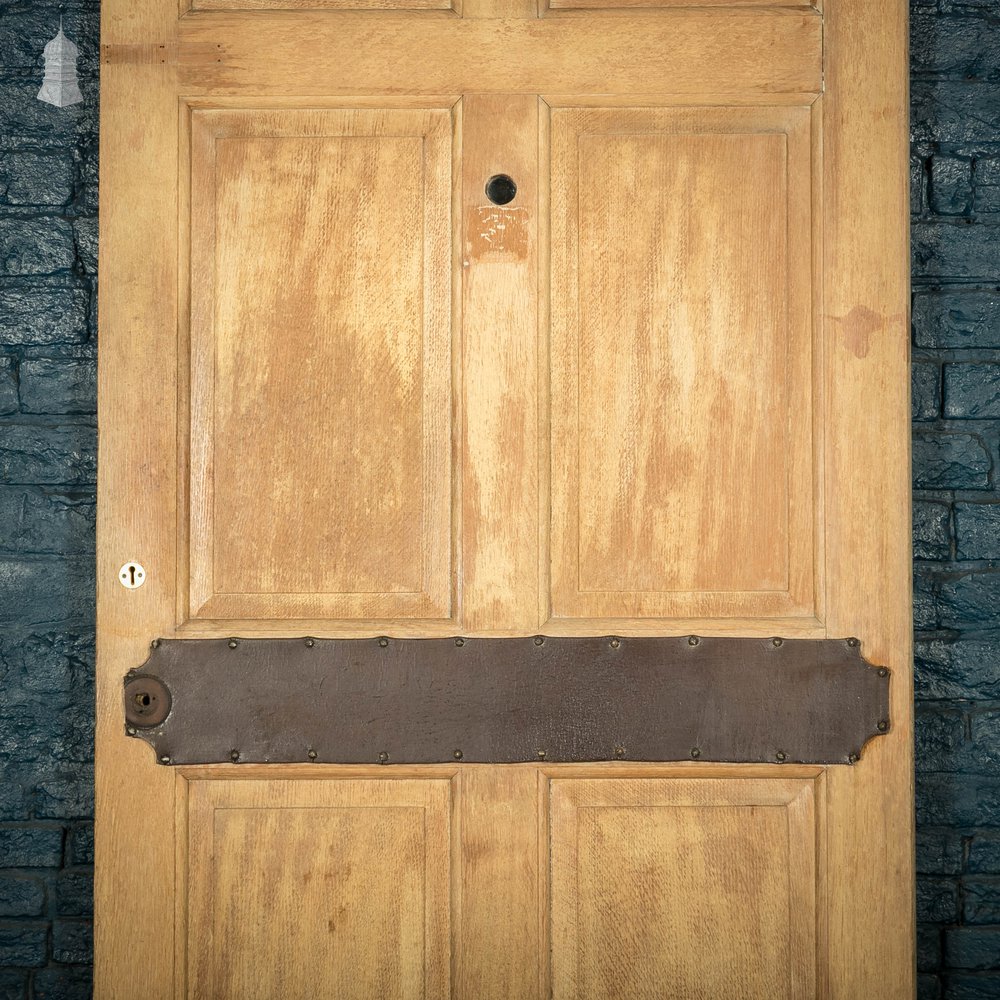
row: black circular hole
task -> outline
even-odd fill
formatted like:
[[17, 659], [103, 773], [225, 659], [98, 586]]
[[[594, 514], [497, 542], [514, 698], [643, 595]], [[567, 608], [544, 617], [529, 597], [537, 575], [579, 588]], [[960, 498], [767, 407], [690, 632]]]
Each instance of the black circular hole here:
[[517, 186], [510, 176], [503, 174], [491, 176], [486, 185], [485, 192], [490, 201], [497, 205], [506, 205], [515, 198], [517, 191]]

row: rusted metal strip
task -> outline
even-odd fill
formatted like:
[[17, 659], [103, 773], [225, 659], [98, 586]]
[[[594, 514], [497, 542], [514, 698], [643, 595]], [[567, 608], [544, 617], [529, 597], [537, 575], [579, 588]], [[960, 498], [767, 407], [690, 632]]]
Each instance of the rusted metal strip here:
[[160, 763], [271, 762], [390, 763], [572, 761], [600, 760], [855, 763], [867, 740], [889, 729], [889, 670], [865, 662], [857, 640], [710, 638], [537, 637], [474, 639], [189, 639], [155, 641], [148, 662], [125, 678], [126, 732], [150, 742]]

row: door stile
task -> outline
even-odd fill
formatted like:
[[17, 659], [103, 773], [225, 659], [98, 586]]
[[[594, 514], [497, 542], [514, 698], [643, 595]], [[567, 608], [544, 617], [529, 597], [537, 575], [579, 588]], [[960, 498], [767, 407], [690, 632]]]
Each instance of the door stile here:
[[[462, 629], [470, 635], [529, 634], [538, 628], [538, 465], [536, 384], [538, 376], [536, 278], [538, 267], [538, 97], [471, 94], [462, 99], [463, 283], [462, 355], [464, 412], [463, 461]], [[499, 174], [509, 175], [518, 187], [514, 200], [506, 205], [492, 205], [484, 192], [488, 179]]]
[[906, 5], [904, 1], [830, 0], [826, 6], [827, 57], [824, 132], [825, 325], [828, 356], [827, 406], [830, 431], [826, 460], [827, 480], [828, 635], [860, 637], [864, 657], [891, 670], [891, 732], [870, 744], [858, 766], [828, 769], [829, 1000], [849, 1000], [877, 994], [902, 1000], [914, 994], [912, 656], [909, 443], [908, 162]]
[[[100, 324], [97, 604], [97, 715], [95, 914], [95, 995], [103, 1000], [165, 1000], [174, 996], [174, 774], [155, 765], [148, 748], [123, 737], [122, 679], [127, 670], [145, 661], [151, 636], [168, 634], [174, 623], [176, 480], [175, 418], [177, 311], [177, 129], [176, 9], [172, 5], [145, 3], [104, 12], [102, 20], [101, 183], [105, 200], [115, 208], [102, 210], [100, 222]], [[146, 570], [145, 584], [127, 591], [118, 584], [118, 567], [132, 559]]]

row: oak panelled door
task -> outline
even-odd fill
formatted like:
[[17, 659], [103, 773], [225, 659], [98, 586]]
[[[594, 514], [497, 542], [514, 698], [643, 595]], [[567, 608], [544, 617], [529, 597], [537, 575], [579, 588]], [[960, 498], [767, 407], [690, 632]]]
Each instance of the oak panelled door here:
[[[913, 997], [907, 345], [906, 32], [904, 0], [529, 0], [180, 0], [107, 0], [103, 3], [97, 941], [96, 996], [125, 1000], [353, 998], [787, 1000]], [[865, 658], [890, 670], [891, 724], [852, 765], [627, 760], [507, 764], [164, 763], [124, 729], [123, 677], [148, 659], [152, 639], [536, 636], [859, 638]]]

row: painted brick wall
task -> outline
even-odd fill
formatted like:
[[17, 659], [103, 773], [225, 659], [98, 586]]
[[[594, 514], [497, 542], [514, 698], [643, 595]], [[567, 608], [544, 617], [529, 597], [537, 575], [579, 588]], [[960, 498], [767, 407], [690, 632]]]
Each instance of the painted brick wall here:
[[[92, 875], [93, 590], [95, 283], [98, 0], [67, 0], [63, 12], [67, 34], [80, 45], [83, 106], [57, 110], [36, 101], [43, 45], [58, 26], [59, 6], [48, 2], [0, 0], [0, 997], [72, 1000], [89, 996]], [[1000, 496], [997, 476], [1000, 469], [1000, 0], [913, 0], [913, 98], [914, 452], [917, 664], [918, 846], [920, 997], [971, 1000], [1000, 997]]]
[[920, 998], [1000, 999], [1000, 464], [1000, 72], [1000, 2], [996, 0], [911, 0], [913, 317], [913, 404], [917, 803]]
[[66, 34], [80, 45], [84, 104], [60, 110], [37, 101], [43, 45], [59, 27], [58, 3], [0, 0], [0, 997], [76, 1000], [90, 995], [93, 836], [92, 813], [95, 417], [95, 289], [97, 184], [97, 65], [98, 9], [96, 0], [66, 0], [63, 12]]

